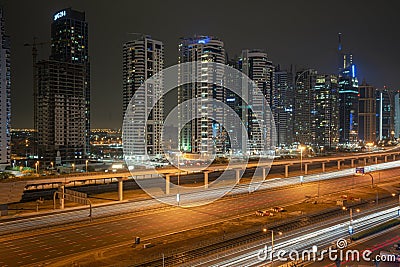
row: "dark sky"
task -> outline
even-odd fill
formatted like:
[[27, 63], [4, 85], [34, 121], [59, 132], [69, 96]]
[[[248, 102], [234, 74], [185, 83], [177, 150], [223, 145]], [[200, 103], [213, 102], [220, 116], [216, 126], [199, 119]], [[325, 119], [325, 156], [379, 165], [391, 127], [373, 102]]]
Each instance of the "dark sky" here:
[[[342, 32], [344, 49], [352, 52], [358, 69], [358, 78], [379, 87], [386, 85], [391, 88], [400, 89], [400, 28], [400, 20], [396, 1], [363, 1], [339, 0], [335, 1], [307, 0], [220, 1], [214, 0], [191, 1], [141, 0], [118, 1], [86, 0], [67, 1], [59, 0], [0, 0], [5, 11], [7, 32], [12, 38], [12, 128], [32, 127], [32, 81], [31, 50], [23, 45], [35, 36], [41, 41], [48, 41], [50, 37], [50, 25], [53, 13], [68, 6], [86, 12], [86, 18], [89, 23], [89, 46], [91, 66], [92, 128], [101, 127], [120, 128], [122, 117], [122, 43], [133, 38], [127, 32], [138, 32], [148, 34], [165, 43], [166, 66], [177, 63], [177, 45], [180, 37], [196, 34], [214, 35], [223, 40], [227, 51], [232, 56], [240, 54], [242, 48], [256, 48], [265, 49], [274, 63], [286, 66], [293, 64], [300, 66], [316, 68], [319, 72], [335, 73], [336, 69], [337, 32]], [[39, 58], [46, 58], [49, 54], [49, 45], [41, 47]]]

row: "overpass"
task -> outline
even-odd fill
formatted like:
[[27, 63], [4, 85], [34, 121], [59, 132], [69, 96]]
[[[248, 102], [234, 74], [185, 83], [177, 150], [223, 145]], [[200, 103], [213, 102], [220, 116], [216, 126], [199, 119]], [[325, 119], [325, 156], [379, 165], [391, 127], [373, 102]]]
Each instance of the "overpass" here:
[[[285, 177], [289, 177], [290, 167], [297, 165], [304, 166], [303, 174], [308, 175], [308, 166], [311, 164], [321, 164], [322, 172], [325, 172], [325, 165], [330, 162], [337, 162], [337, 169], [340, 170], [346, 161], [353, 167], [357, 164], [367, 165], [368, 162], [377, 164], [380, 159], [382, 162], [395, 161], [400, 155], [400, 151], [393, 150], [389, 151], [373, 153], [354, 154], [346, 156], [318, 157], [313, 158], [282, 160], [276, 160], [271, 163], [248, 162], [247, 164], [241, 163], [236, 163], [230, 164], [228, 169], [228, 164], [219, 164], [211, 165], [202, 170], [195, 167], [186, 167], [184, 171], [174, 167], [170, 167], [153, 169], [137, 169], [130, 172], [126, 171], [103, 173], [87, 173], [65, 176], [48, 176], [45, 178], [39, 178], [22, 179], [17, 182], [1, 182], [2, 192], [7, 192], [0, 195], [0, 205], [10, 203], [17, 202], [21, 199], [24, 189], [34, 186], [43, 185], [55, 185], [64, 188], [65, 185], [70, 183], [92, 181], [109, 179], [118, 181], [118, 197], [119, 201], [123, 201], [123, 181], [139, 177], [146, 178], [159, 177], [159, 175], [164, 175], [166, 182], [165, 193], [170, 195], [170, 177], [177, 174], [204, 173], [204, 185], [207, 189], [209, 183], [208, 179], [209, 173], [214, 172], [229, 170], [235, 171], [236, 182], [240, 181], [240, 172], [246, 169], [261, 167], [263, 179], [266, 177], [266, 170], [271, 166], [285, 166]], [[14, 197], [10, 198], [11, 194]]]

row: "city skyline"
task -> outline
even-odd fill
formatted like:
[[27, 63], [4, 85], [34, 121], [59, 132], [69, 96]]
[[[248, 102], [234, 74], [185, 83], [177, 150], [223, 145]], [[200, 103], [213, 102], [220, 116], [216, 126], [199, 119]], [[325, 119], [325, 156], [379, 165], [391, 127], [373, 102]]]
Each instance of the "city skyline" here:
[[[199, 11], [190, 16], [179, 12], [179, 2], [173, 3], [168, 14], [164, 13], [163, 4], [158, 5], [153, 9], [156, 17], [155, 22], [147, 25], [144, 18], [145, 14], [136, 17], [128, 16], [130, 3], [124, 2], [110, 10], [104, 1], [95, 6], [88, 1], [81, 3], [77, 1], [61, 1], [57, 3], [38, 4], [26, 3], [23, 11], [19, 9], [18, 1], [0, 1], [5, 11], [7, 33], [12, 37], [12, 97], [13, 107], [12, 128], [33, 127], [33, 109], [25, 107], [33, 107], [31, 67], [31, 50], [23, 47], [24, 43], [31, 42], [34, 35], [41, 41], [49, 41], [50, 31], [45, 25], [50, 23], [54, 12], [69, 7], [85, 12], [91, 28], [90, 43], [92, 101], [92, 127], [120, 128], [122, 124], [121, 114], [122, 100], [122, 46], [124, 42], [137, 39], [128, 32], [138, 32], [151, 35], [165, 44], [166, 67], [177, 63], [179, 37], [197, 34], [214, 35], [224, 41], [229, 57], [239, 55], [242, 49], [264, 49], [274, 63], [287, 67], [292, 63], [302, 67], [314, 68], [323, 73], [336, 73], [337, 32], [343, 32], [343, 49], [355, 55], [359, 81], [365, 78], [368, 83], [378, 88], [386, 84], [390, 88], [397, 89], [400, 83], [395, 74], [396, 70], [395, 65], [399, 53], [394, 49], [400, 40], [395, 34], [396, 17], [393, 9], [387, 8], [382, 4], [371, 8], [372, 4], [357, 2], [346, 4], [346, 8], [354, 11], [350, 15], [342, 13], [340, 7], [345, 2], [335, 2], [328, 11], [323, 4], [312, 1], [301, 3], [302, 8], [298, 12], [299, 3], [280, 4], [271, 2], [260, 4], [260, 10], [254, 10], [257, 17], [240, 11], [242, 6], [231, 2], [229, 6], [213, 2], [214, 9], [223, 12], [223, 16], [219, 17], [211, 14], [207, 20], [203, 19]], [[157, 25], [166, 19], [173, 17], [173, 13], [180, 13], [182, 19], [170, 20], [171, 29], [163, 32]], [[50, 51], [44, 47], [39, 47], [39, 59], [46, 58]], [[283, 12], [270, 12], [265, 16], [261, 12], [263, 6]], [[24, 29], [16, 22], [21, 17], [33, 23], [23, 25]], [[229, 16], [240, 12], [242, 17]], [[307, 6], [312, 6], [312, 11], [305, 11]], [[103, 20], [105, 15], [109, 15], [110, 20]], [[352, 21], [349, 27], [345, 21]], [[111, 15], [106, 12], [111, 12], [119, 15]], [[103, 108], [108, 105], [116, 108]], [[246, 18], [248, 22], [240, 24]], [[233, 27], [236, 31], [227, 31]], [[381, 42], [386, 39], [392, 42]], [[142, 3], [144, 8], [150, 7]], [[381, 19], [376, 23], [377, 16]], [[374, 53], [377, 49], [381, 53]]]

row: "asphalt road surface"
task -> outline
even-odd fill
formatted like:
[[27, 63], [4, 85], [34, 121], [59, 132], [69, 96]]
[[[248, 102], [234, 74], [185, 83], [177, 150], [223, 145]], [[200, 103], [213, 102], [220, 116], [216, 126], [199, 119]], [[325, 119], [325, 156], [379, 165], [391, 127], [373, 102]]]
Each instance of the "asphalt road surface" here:
[[[280, 206], [302, 200], [307, 195], [315, 195], [318, 191], [321, 195], [348, 189], [352, 187], [368, 186], [370, 182], [369, 177], [346, 177], [330, 180], [320, 181], [318, 187], [315, 183], [289, 188], [269, 191], [265, 191], [233, 198], [227, 198], [208, 205], [192, 208], [175, 208], [168, 210], [140, 215], [130, 215], [116, 218], [110, 217], [110, 220], [91, 223], [77, 228], [72, 226], [65, 225], [57, 230], [22, 233], [0, 238], [1, 249], [0, 254], [0, 266], [19, 266], [31, 264], [35, 266], [65, 259], [83, 252], [96, 251], [112, 246], [118, 246], [133, 241], [133, 237], [139, 236], [143, 239], [151, 238], [215, 223], [260, 209], [276, 206]], [[394, 179], [399, 170], [389, 170], [381, 173], [381, 183], [388, 178]]]

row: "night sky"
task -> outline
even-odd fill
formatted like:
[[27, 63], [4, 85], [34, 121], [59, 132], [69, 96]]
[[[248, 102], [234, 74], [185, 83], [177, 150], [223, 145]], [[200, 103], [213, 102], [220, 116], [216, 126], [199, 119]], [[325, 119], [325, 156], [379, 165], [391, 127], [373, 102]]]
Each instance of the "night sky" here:
[[[89, 24], [89, 49], [91, 65], [92, 128], [120, 128], [122, 123], [122, 44], [135, 37], [126, 33], [144, 33], [164, 42], [165, 46], [166, 67], [177, 63], [177, 45], [180, 37], [200, 34], [217, 36], [224, 41], [226, 49], [230, 56], [240, 55], [241, 50], [247, 48], [265, 49], [273, 63], [285, 67], [293, 64], [302, 67], [311, 67], [322, 73], [335, 73], [337, 64], [337, 33], [342, 32], [344, 50], [353, 53], [360, 83], [365, 77], [367, 82], [378, 87], [386, 85], [390, 88], [400, 89], [400, 75], [399, 71], [400, 53], [400, 20], [396, 1], [341, 1], [301, 0], [287, 1], [282, 0], [266, 1], [218, 1], [159, 1], [137, 0], [121, 1], [79, 0], [73, 1], [29, 0], [0, 0], [0, 5], [4, 8], [6, 19], [6, 30], [12, 39], [12, 128], [33, 127], [33, 115], [31, 49], [22, 45], [32, 41], [32, 36], [37, 36], [39, 41], [49, 41], [52, 17], [55, 12], [67, 7], [86, 12], [86, 19]], [[46, 45], [39, 49], [39, 59], [48, 58], [51, 45]]]

